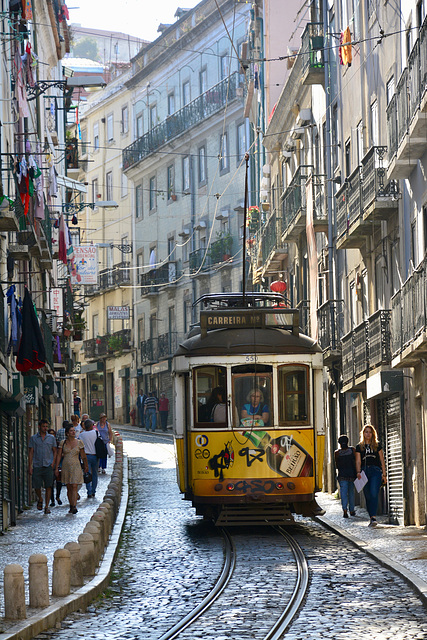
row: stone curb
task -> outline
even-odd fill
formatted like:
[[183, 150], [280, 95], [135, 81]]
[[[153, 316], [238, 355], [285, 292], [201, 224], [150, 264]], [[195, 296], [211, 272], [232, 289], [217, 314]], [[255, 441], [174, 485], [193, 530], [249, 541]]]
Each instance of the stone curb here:
[[401, 564], [392, 560], [384, 554], [380, 552], [371, 549], [369, 543], [366, 542], [348, 533], [348, 531], [323, 516], [316, 516], [314, 519], [324, 525], [325, 527], [344, 538], [378, 562], [383, 566], [392, 571], [404, 579], [406, 583], [414, 589], [421, 598], [425, 605], [427, 605], [427, 583], [418, 576], [406, 568]]
[[129, 493], [128, 488], [128, 473], [127, 456], [123, 453], [123, 485], [119, 510], [112, 532], [101, 563], [95, 577], [82, 587], [66, 597], [60, 599], [55, 603], [13, 626], [6, 632], [0, 634], [0, 640], [30, 640], [40, 633], [50, 628], [54, 628], [56, 624], [72, 613], [79, 609], [86, 609], [96, 596], [105, 590], [108, 586], [113, 565], [117, 552], [126, 514]]

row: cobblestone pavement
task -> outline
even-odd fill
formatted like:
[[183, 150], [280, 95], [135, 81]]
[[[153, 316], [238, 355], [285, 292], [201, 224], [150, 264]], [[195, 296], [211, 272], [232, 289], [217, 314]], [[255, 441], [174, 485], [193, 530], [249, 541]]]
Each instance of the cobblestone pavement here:
[[[156, 640], [203, 599], [214, 583], [222, 567], [223, 555], [222, 540], [215, 529], [197, 518], [189, 504], [181, 500], [176, 484], [172, 438], [122, 430], [130, 463], [130, 498], [124, 536], [109, 591], [85, 613], [75, 614], [63, 623], [61, 631], [41, 634], [38, 638], [50, 638], [54, 640], [135, 638]], [[427, 640], [427, 615], [421, 601], [404, 582], [344, 539], [327, 531], [317, 522], [303, 520], [293, 529], [308, 558], [310, 569], [310, 588], [306, 603], [286, 635], [286, 640], [353, 640], [363, 634], [373, 640]], [[284, 542], [274, 541], [270, 530], [233, 531], [237, 550], [236, 572], [226, 590], [213, 606], [208, 615], [181, 634], [179, 638], [211, 640], [242, 640], [265, 637], [266, 631], [281, 612], [294, 579], [294, 568]]]
[[[37, 510], [36, 503], [28, 510], [19, 515], [16, 526], [10, 528], [0, 539], [0, 575], [3, 576], [4, 567], [8, 564], [13, 563], [19, 564], [23, 567], [28, 600], [28, 560], [31, 554], [42, 553], [48, 557], [49, 577], [51, 585], [51, 571], [54, 552], [70, 541], [76, 541], [100, 503], [110, 480], [110, 471], [114, 465], [111, 459], [107, 467], [107, 473], [98, 477], [97, 495], [95, 499], [87, 499], [86, 486], [82, 487], [80, 491], [81, 499], [77, 502], [78, 513], [74, 515], [68, 513], [69, 508], [66, 487], [62, 488], [61, 494], [62, 506], [51, 507], [51, 514], [47, 515]], [[3, 578], [0, 582], [0, 616], [4, 615]]]

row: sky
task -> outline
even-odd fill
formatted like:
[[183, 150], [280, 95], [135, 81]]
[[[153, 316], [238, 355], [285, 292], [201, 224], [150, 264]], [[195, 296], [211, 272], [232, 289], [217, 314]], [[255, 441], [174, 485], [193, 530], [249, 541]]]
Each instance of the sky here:
[[178, 7], [185, 8], [192, 8], [198, 4], [198, 0], [174, 0], [105, 0], [101, 2], [97, 0], [72, 0], [68, 5], [71, 23], [79, 23], [83, 27], [119, 31], [145, 40], [152, 41], [160, 35], [157, 30], [160, 23], [168, 24], [175, 22], [174, 15]]

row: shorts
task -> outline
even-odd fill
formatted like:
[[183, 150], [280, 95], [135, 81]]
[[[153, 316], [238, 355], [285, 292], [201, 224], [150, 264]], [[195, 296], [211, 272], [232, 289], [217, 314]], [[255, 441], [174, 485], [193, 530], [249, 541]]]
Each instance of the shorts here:
[[33, 468], [32, 485], [34, 489], [41, 489], [44, 485], [44, 488], [48, 488], [52, 486], [54, 478], [54, 471], [51, 465], [47, 467], [41, 467]]

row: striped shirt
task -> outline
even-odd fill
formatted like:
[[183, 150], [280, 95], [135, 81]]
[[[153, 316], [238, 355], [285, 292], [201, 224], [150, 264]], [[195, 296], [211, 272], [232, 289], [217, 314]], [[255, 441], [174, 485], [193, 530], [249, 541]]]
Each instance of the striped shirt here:
[[146, 398], [144, 405], [147, 410], [156, 410], [157, 408], [158, 403], [157, 399], [153, 396], [148, 396], [150, 397]]

